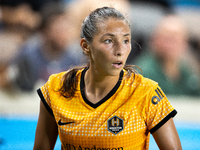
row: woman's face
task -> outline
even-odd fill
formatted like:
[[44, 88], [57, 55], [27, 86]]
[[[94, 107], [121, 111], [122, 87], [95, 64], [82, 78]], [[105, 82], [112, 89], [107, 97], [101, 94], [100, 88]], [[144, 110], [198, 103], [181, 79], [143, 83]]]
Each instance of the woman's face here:
[[123, 20], [116, 19], [112, 18], [111, 18], [102, 23], [98, 24], [98, 30], [92, 41], [89, 45], [89, 47], [90, 53], [89, 53], [91, 61], [90, 66], [94, 70], [92, 71], [97, 71], [103, 75], [110, 75], [114, 76], [115, 75], [119, 75], [119, 73], [123, 68], [126, 62], [128, 56], [131, 50], [131, 33], [129, 25]]

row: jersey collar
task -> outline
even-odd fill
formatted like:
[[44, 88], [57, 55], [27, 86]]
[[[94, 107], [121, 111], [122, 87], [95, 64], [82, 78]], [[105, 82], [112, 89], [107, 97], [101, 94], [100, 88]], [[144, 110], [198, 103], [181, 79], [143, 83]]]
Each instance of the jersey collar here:
[[94, 108], [96, 108], [105, 102], [112, 96], [113, 96], [119, 87], [122, 81], [123, 75], [124, 74], [123, 69], [120, 73], [120, 75], [118, 81], [111, 91], [102, 99], [98, 102], [96, 103], [95, 104], [90, 102], [86, 97], [84, 89], [85, 87], [84, 77], [86, 72], [88, 69], [88, 67], [86, 67], [82, 72], [81, 77], [80, 88], [82, 97], [85, 102], [90, 106]]

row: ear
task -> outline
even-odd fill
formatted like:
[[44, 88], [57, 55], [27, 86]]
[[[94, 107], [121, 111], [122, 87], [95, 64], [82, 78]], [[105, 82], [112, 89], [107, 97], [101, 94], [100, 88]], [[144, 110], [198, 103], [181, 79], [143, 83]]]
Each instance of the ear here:
[[85, 39], [83, 38], [82, 37], [80, 44], [81, 47], [83, 51], [86, 55], [89, 55], [90, 51], [90, 49], [89, 45]]

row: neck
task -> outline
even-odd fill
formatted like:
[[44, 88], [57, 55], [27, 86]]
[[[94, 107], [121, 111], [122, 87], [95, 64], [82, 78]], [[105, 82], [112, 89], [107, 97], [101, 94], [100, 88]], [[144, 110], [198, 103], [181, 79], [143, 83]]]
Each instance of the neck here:
[[118, 81], [119, 80], [119, 76], [104, 76], [100, 74], [95, 73], [89, 68], [86, 73], [85, 76], [84, 81], [85, 79], [85, 94], [88, 100], [93, 103], [97, 103], [98, 102], [106, 96], [114, 87]]

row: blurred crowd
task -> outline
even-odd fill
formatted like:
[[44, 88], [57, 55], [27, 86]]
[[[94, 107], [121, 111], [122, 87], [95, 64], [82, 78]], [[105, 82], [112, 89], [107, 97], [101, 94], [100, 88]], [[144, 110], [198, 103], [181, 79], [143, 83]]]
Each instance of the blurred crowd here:
[[200, 96], [200, 34], [198, 26], [200, 25], [200, 11], [198, 11], [200, 7], [200, 2], [196, 1], [182, 1], [182, 6], [180, 0], [173, 1], [171, 0], [1, 0], [0, 3], [0, 88], [0, 94], [27, 93], [36, 92], [35, 90], [45, 83], [51, 74], [64, 71], [74, 66], [81, 66], [87, 63], [87, 57], [83, 54], [79, 45], [80, 37], [80, 29], [83, 19], [93, 10], [98, 7], [107, 6], [112, 6], [116, 8], [127, 15], [131, 23], [132, 41], [132, 50], [126, 64], [136, 65], [141, 68], [143, 76], [156, 80], [167, 95], [175, 95]]

